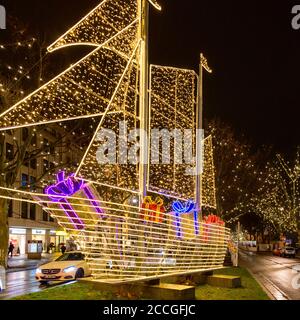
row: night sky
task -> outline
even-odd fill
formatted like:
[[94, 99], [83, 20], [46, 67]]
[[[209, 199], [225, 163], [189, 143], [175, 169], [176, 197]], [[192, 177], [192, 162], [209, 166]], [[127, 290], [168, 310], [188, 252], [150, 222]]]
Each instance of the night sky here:
[[[273, 144], [278, 151], [289, 152], [299, 145], [300, 131], [299, 125], [300, 85], [300, 31], [292, 30], [291, 23], [293, 5], [300, 4], [300, 1], [278, 0], [254, 0], [248, 1], [228, 0], [224, 1], [204, 0], [158, 0], [163, 7], [161, 14], [152, 10], [150, 25], [150, 62], [160, 64], [198, 69], [199, 52], [204, 52], [215, 74], [205, 76], [205, 118], [218, 117], [229, 123], [238, 132], [244, 133], [255, 145], [266, 144]], [[98, 4], [100, 0], [86, 0], [82, 1], [66, 0], [0, 0], [1, 4], [6, 6], [8, 14], [16, 16], [31, 27], [34, 32], [45, 33], [48, 42], [52, 42], [92, 8]]]

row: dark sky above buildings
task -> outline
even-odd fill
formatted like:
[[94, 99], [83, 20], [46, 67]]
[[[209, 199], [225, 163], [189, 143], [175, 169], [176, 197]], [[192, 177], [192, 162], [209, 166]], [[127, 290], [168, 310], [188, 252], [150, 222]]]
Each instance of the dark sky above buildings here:
[[[249, 1], [231, 0], [222, 1], [210, 0], [158, 0], [163, 7], [162, 13], [151, 11], [150, 30], [150, 62], [159, 64], [198, 69], [199, 52], [204, 52], [215, 73], [205, 76], [205, 116], [209, 118], [218, 117], [229, 123], [238, 132], [242, 132], [256, 144], [274, 144], [279, 151], [290, 152], [300, 141], [300, 31], [293, 30], [291, 25], [292, 15], [291, 10], [298, 1], [282, 0], [253, 0]], [[51, 42], [64, 32], [101, 1], [97, 0], [0, 0], [0, 4], [5, 5], [8, 14], [16, 16], [34, 29], [46, 34], [47, 41]]]

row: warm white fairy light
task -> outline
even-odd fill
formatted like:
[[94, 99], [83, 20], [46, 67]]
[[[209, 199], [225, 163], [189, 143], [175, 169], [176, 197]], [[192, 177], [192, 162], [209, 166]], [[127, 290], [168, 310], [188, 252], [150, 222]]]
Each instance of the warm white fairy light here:
[[[97, 48], [69, 68], [12, 107], [1, 114], [0, 127], [16, 127], [40, 124], [46, 124], [51, 122], [76, 119], [82, 117], [92, 117], [96, 114], [100, 115], [105, 111], [107, 106], [131, 55], [138, 42], [138, 14], [136, 1], [128, 0], [108, 1], [103, 2], [83, 20], [83, 24], [79, 24], [70, 30], [57, 42], [47, 49], [50, 51], [63, 45], [86, 43], [94, 44]], [[118, 110], [119, 106], [114, 104], [111, 112]], [[120, 91], [127, 89], [124, 84]]]
[[213, 147], [212, 136], [208, 136], [204, 141], [204, 146], [203, 173], [201, 177], [201, 205], [206, 207], [215, 208], [217, 207], [216, 200], [215, 174], [215, 169], [213, 153]]
[[[168, 274], [175, 274], [209, 270], [222, 267], [227, 245], [229, 230], [222, 225], [202, 223], [193, 212], [177, 217], [171, 208], [172, 199], [166, 197], [165, 212], [160, 222], [144, 220], [142, 210], [156, 215], [156, 211], [128, 204], [132, 198], [140, 194], [141, 171], [138, 165], [100, 165], [95, 158], [99, 143], [96, 138], [100, 128], [108, 128], [118, 133], [119, 120], [127, 121], [129, 130], [141, 127], [142, 113], [141, 102], [147, 93], [141, 84], [143, 72], [147, 66], [143, 59], [145, 51], [145, 40], [142, 35], [143, 11], [146, 0], [105, 0], [48, 48], [50, 52], [70, 45], [88, 45], [96, 47], [93, 51], [59, 75], [8, 110], [1, 115], [0, 127], [21, 127], [98, 116], [99, 125], [78, 167], [76, 178], [81, 176], [90, 181], [96, 181], [89, 185], [96, 199], [92, 206], [81, 190], [69, 197], [55, 201], [47, 195], [2, 188], [16, 201], [22, 201], [24, 195], [30, 196], [48, 212], [58, 220], [59, 224], [79, 242], [90, 266], [95, 279], [115, 282], [158, 277]], [[151, 74], [152, 84], [151, 91], [152, 127], [191, 129], [195, 132], [195, 120], [197, 77], [194, 71], [163, 67], [152, 66]], [[169, 189], [170, 196], [176, 193], [178, 198], [194, 198], [195, 176], [184, 179], [182, 170], [187, 167], [177, 168], [162, 168], [155, 173], [150, 167], [150, 184], [156, 185], [155, 174], [164, 180], [158, 184], [160, 189]], [[204, 161], [206, 168], [203, 173], [203, 185], [209, 189], [202, 193], [205, 205], [213, 207], [215, 203], [213, 175], [214, 168], [213, 164], [211, 139], [204, 140], [204, 148], [207, 152]], [[157, 9], [161, 8], [155, 0], [148, 0]], [[191, 146], [195, 150], [195, 136]], [[179, 223], [183, 232], [178, 234]], [[167, 121], [161, 122], [167, 114]], [[171, 186], [168, 179], [174, 181]]]
[[[198, 78], [194, 71], [169, 67], [152, 65], [150, 68], [150, 98], [151, 96], [150, 105], [151, 110], [150, 119], [150, 129], [168, 129], [170, 133], [175, 129], [185, 130], [190, 129], [193, 133], [192, 146], [192, 155], [195, 156], [196, 150], [196, 139], [195, 135], [196, 131], [195, 123], [196, 97], [196, 89]], [[191, 175], [187, 175], [185, 169], [189, 167], [189, 164], [176, 165], [174, 155], [182, 152], [181, 145], [176, 147], [173, 139], [171, 139], [171, 150], [172, 152], [170, 164], [151, 164], [151, 157], [149, 160], [149, 178], [148, 185], [150, 191], [171, 196], [192, 199], [195, 197], [195, 177]], [[202, 206], [216, 208], [215, 182], [212, 137], [208, 137], [203, 142], [203, 173], [201, 178], [202, 182]], [[161, 155], [161, 150], [156, 151]]]
[[[193, 133], [191, 149], [192, 148], [191, 156], [195, 157], [195, 136], [196, 132], [195, 121], [196, 99], [197, 76], [194, 71], [168, 67], [152, 65], [150, 68], [150, 74], [151, 78], [150, 83], [150, 105], [151, 109], [150, 118], [150, 129], [157, 129], [159, 130], [166, 129], [171, 133], [174, 129], [181, 130], [183, 135], [184, 130], [189, 130]], [[180, 196], [189, 199], [195, 197], [195, 177], [192, 175], [188, 175], [186, 171], [188, 164], [176, 164], [175, 157], [176, 154], [182, 154], [183, 147], [182, 144], [175, 144], [172, 137], [170, 146], [171, 153], [170, 164], [153, 164], [153, 159], [149, 158], [149, 191], [167, 193], [170, 195]], [[156, 152], [161, 155], [162, 144]], [[193, 164], [189, 163], [190, 167]]]
[[36, 41], [36, 39], [34, 38], [30, 38], [32, 39], [25, 40], [21, 42], [20, 41], [11, 43], [0, 44], [0, 49], [5, 50], [5, 49], [9, 49], [13, 47], [24, 47], [31, 48], [32, 46]]
[[[76, 225], [67, 218], [66, 213], [59, 205], [65, 202], [52, 202], [46, 195], [31, 193], [37, 204], [43, 202], [45, 210], [58, 220], [63, 228], [77, 240], [86, 256], [95, 280], [103, 280], [111, 282], [124, 282], [124, 280], [136, 280], [167, 275], [201, 271], [220, 268], [222, 267], [225, 253], [227, 248], [227, 241], [229, 237], [229, 230], [219, 225], [199, 223], [200, 235], [189, 239], [182, 239], [177, 237], [174, 213], [170, 212], [166, 213], [162, 222], [158, 223], [144, 222], [140, 216], [142, 212], [135, 206], [105, 201], [96, 201], [103, 212], [103, 218], [100, 219], [88, 200], [79, 194], [72, 197], [66, 197], [86, 227], [82, 230], [77, 230]], [[186, 229], [193, 235], [194, 230], [189, 221], [188, 217], [182, 217], [181, 226]], [[15, 197], [21, 201], [23, 194], [29, 192], [15, 191]], [[109, 263], [111, 267], [108, 270]]]
[[296, 232], [299, 230], [300, 212], [300, 189], [299, 185], [300, 177], [300, 153], [298, 149], [295, 163], [291, 166], [279, 155], [277, 155], [277, 161], [266, 166], [266, 176], [260, 187], [258, 195], [253, 200], [253, 205], [254, 209], [262, 218], [271, 230], [278, 230], [281, 232]]

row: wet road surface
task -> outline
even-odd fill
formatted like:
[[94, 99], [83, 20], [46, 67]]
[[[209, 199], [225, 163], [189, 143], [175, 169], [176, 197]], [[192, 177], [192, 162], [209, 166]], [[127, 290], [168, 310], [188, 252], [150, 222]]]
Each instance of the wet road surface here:
[[[240, 251], [240, 265], [248, 268], [257, 279], [268, 291], [270, 296], [277, 300], [300, 300], [300, 259], [285, 258], [274, 256], [271, 254], [250, 254]], [[53, 286], [62, 285], [61, 283], [56, 283], [46, 286], [41, 284], [35, 280], [35, 270], [28, 270], [26, 271], [22, 271], [12, 272], [7, 274], [7, 290], [0, 292], [0, 299], [10, 299], [17, 296], [40, 291]]]
[[246, 267], [251, 271], [258, 281], [262, 283], [276, 300], [300, 300], [300, 259], [296, 258], [286, 258], [274, 256], [270, 253], [265, 253], [251, 254], [240, 251], [240, 265]]
[[37, 281], [35, 279], [35, 270], [27, 270], [25, 271], [19, 271], [15, 272], [7, 273], [7, 283], [6, 281], [7, 289], [4, 291], [0, 292], [0, 300], [10, 299], [14, 297], [30, 293], [38, 292], [47, 288], [64, 284], [66, 283], [55, 283], [48, 285], [42, 285]]

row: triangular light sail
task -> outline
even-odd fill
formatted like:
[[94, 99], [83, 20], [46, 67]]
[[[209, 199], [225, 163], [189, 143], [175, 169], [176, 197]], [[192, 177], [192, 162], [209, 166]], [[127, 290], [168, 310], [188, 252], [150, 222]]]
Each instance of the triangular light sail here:
[[[86, 179], [116, 188], [121, 188], [127, 190], [138, 190], [138, 177], [139, 171], [138, 164], [132, 162], [126, 157], [122, 165], [121, 155], [119, 150], [120, 144], [119, 138], [123, 136], [125, 137], [129, 131], [140, 126], [140, 120], [138, 116], [138, 110], [139, 94], [138, 90], [139, 86], [139, 69], [137, 63], [139, 51], [138, 53], [138, 46], [131, 59], [128, 63], [127, 67], [115, 92], [111, 101], [107, 108], [106, 113], [101, 120], [96, 133], [77, 171], [77, 176], [82, 176]], [[107, 148], [104, 145], [105, 136], [100, 137], [100, 133], [106, 134], [104, 130], [109, 130], [116, 139], [116, 149], [113, 148], [114, 140], [108, 141], [108, 153], [106, 157], [107, 163], [101, 160], [101, 156], [105, 156], [103, 150]], [[127, 149], [135, 145], [125, 142]], [[119, 107], [119, 113], [111, 112]], [[110, 149], [113, 157], [110, 159]], [[109, 140], [110, 135], [106, 136]]]
[[[98, 116], [102, 116], [105, 112], [107, 107], [118, 84], [128, 62], [138, 44], [138, 31], [139, 25], [138, 20], [134, 20], [120, 32], [116, 34], [107, 42], [98, 47], [74, 65], [0, 115], [0, 130], [49, 123]], [[110, 112], [118, 112], [120, 107], [114, 103], [114, 108], [110, 108]]]
[[50, 52], [66, 46], [83, 44], [84, 45], [101, 45], [113, 37], [137, 19], [138, 13], [138, 6], [136, 0], [104, 0], [93, 10], [75, 25], [71, 28], [61, 37], [47, 48]]

